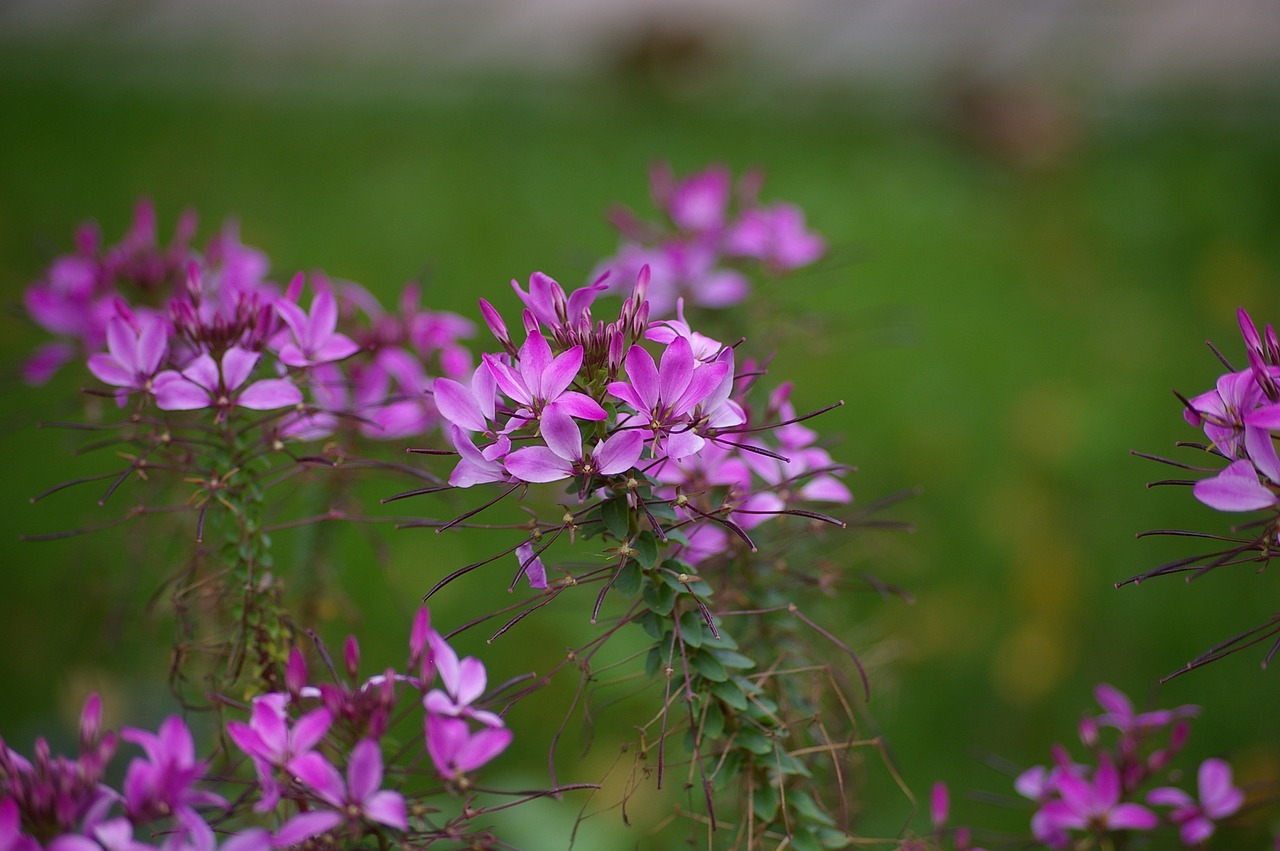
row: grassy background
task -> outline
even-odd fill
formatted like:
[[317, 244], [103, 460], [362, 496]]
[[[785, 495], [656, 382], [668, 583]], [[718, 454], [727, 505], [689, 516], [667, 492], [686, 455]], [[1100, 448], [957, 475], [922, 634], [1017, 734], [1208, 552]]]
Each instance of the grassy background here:
[[[892, 512], [918, 532], [861, 534], [837, 556], [911, 590], [915, 604], [853, 595], [831, 602], [822, 617], [873, 666], [867, 728], [884, 736], [898, 770], [918, 795], [939, 778], [959, 789], [1009, 790], [1007, 778], [984, 763], [992, 755], [1023, 765], [1046, 760], [1051, 741], [1071, 741], [1094, 682], [1109, 681], [1150, 705], [1202, 704], [1191, 755], [1228, 754], [1246, 780], [1280, 777], [1275, 674], [1258, 671], [1261, 652], [1248, 652], [1157, 688], [1156, 681], [1214, 643], [1264, 620], [1275, 608], [1273, 574], [1225, 569], [1189, 585], [1172, 578], [1117, 590], [1112, 584], [1189, 550], [1186, 541], [1134, 540], [1135, 531], [1165, 527], [1226, 531], [1227, 519], [1195, 504], [1186, 490], [1143, 488], [1168, 471], [1127, 452], [1172, 453], [1174, 440], [1195, 439], [1171, 393], [1208, 390], [1219, 371], [1205, 338], [1242, 363], [1233, 310], [1244, 304], [1261, 320], [1276, 319], [1280, 261], [1280, 124], [1271, 93], [1047, 101], [1060, 118], [1032, 161], [983, 106], [1002, 103], [1002, 92], [790, 90], [758, 81], [685, 90], [624, 73], [588, 81], [409, 79], [379, 69], [272, 68], [220, 80], [217, 56], [129, 55], [84, 47], [10, 49], [0, 61], [0, 285], [14, 312], [1, 339], [6, 477], [0, 513], [6, 591], [0, 601], [0, 734], [22, 751], [56, 711], [70, 725], [86, 688], [105, 689], [121, 723], [148, 723], [171, 710], [156, 675], [167, 663], [168, 626], [139, 616], [162, 577], [135, 569], [137, 551], [177, 558], [181, 543], [149, 536], [145, 523], [54, 544], [19, 542], [17, 536], [115, 516], [129, 501], [96, 508], [97, 490], [74, 490], [32, 506], [28, 499], [53, 483], [112, 467], [109, 457], [74, 455], [78, 437], [35, 424], [76, 415], [83, 376], [63, 375], [43, 390], [22, 387], [15, 367], [42, 336], [21, 319], [19, 295], [90, 216], [115, 240], [141, 194], [155, 199], [164, 238], [182, 208], [198, 207], [205, 237], [226, 215], [240, 218], [244, 242], [267, 251], [278, 279], [307, 268], [358, 281], [388, 300], [406, 279], [424, 280], [429, 304], [475, 317], [478, 294], [511, 308], [506, 282], [540, 269], [571, 285], [616, 244], [602, 214], [615, 201], [647, 211], [646, 167], [662, 159], [684, 174], [713, 162], [766, 169], [765, 198], [798, 202], [833, 248], [826, 262], [762, 293], [750, 313], [754, 351], [777, 351], [775, 377], [794, 379], [800, 408], [847, 401], [820, 422], [839, 459], [860, 467], [850, 483], [862, 503], [913, 485], [922, 493]], [[332, 629], [358, 628], [370, 658], [397, 660], [415, 601], [437, 578], [469, 558], [476, 543], [410, 531], [389, 534], [380, 560], [359, 531], [330, 529], [319, 546], [332, 552], [348, 602]], [[539, 646], [560, 646], [585, 629], [569, 612], [523, 639], [482, 649], [490, 667], [513, 673], [546, 665]], [[910, 802], [870, 763], [867, 833], [891, 836], [913, 817]], [[579, 801], [518, 811], [521, 825], [559, 848]], [[444, 595], [439, 610], [460, 619], [499, 592], [474, 579]], [[593, 820], [596, 848], [638, 842], [608, 815]], [[1022, 816], [968, 802], [959, 818], [1015, 825]], [[555, 720], [532, 707], [513, 722], [524, 741]], [[522, 783], [540, 784], [534, 747]], [[617, 752], [602, 746], [590, 765], [608, 765]]]

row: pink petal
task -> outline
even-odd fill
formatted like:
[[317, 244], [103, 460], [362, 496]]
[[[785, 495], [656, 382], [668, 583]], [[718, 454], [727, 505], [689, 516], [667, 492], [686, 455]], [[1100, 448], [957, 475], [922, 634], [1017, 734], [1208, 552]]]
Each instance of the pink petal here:
[[1215, 477], [1196, 482], [1193, 488], [1193, 495], [1203, 503], [1220, 511], [1249, 511], [1270, 507], [1280, 501], [1276, 494], [1260, 483], [1250, 461], [1243, 459], [1231, 464]]
[[515, 451], [506, 457], [504, 464], [507, 471], [521, 481], [533, 483], [545, 483], [570, 478], [574, 473], [572, 464], [548, 448], [540, 446], [530, 446]]
[[582, 393], [575, 391], [564, 391], [553, 402], [544, 409], [544, 417], [546, 412], [554, 408], [564, 411], [574, 418], [592, 421], [601, 421], [607, 418], [608, 414], [594, 399]]
[[1198, 777], [1198, 787], [1201, 804], [1207, 815], [1215, 819], [1220, 819], [1231, 815], [1238, 811], [1243, 804], [1244, 798], [1243, 791], [1233, 786], [1231, 765], [1224, 760], [1213, 758], [1204, 761], [1199, 768]]
[[379, 744], [371, 739], [362, 739], [352, 751], [348, 767], [348, 791], [351, 798], [356, 801], [364, 802], [376, 791], [380, 788], [383, 774], [383, 760]]
[[331, 811], [309, 811], [294, 816], [275, 833], [274, 846], [280, 848], [292, 847], [332, 829], [342, 822], [342, 817], [339, 813]]
[[335, 807], [342, 807], [345, 803], [344, 799], [346, 791], [340, 774], [325, 758], [318, 753], [311, 751], [294, 758], [287, 765], [288, 771], [312, 789], [327, 803]]
[[1115, 829], [1126, 829], [1147, 830], [1155, 827], [1159, 821], [1158, 817], [1151, 811], [1137, 804], [1126, 803], [1117, 805], [1109, 811], [1107, 818], [1108, 826]]
[[300, 389], [288, 379], [263, 379], [250, 385], [237, 397], [236, 402], [241, 406], [256, 410], [271, 410], [298, 404], [303, 401], [303, 395]]
[[403, 797], [397, 792], [385, 790], [373, 795], [365, 801], [364, 810], [366, 817], [371, 820], [403, 831], [408, 829], [405, 803]]
[[247, 379], [260, 358], [259, 354], [234, 346], [224, 353], [222, 361], [222, 373], [223, 385], [229, 391], [233, 391], [241, 385]]
[[597, 472], [603, 475], [614, 475], [628, 470], [637, 463], [643, 451], [645, 436], [639, 429], [628, 429], [616, 432], [596, 446], [593, 455]]
[[149, 320], [143, 320], [144, 324], [137, 345], [137, 360], [140, 371], [147, 375], [153, 375], [167, 352], [169, 331], [168, 324], [163, 318], [157, 316]]
[[443, 417], [451, 423], [468, 431], [482, 432], [487, 430], [488, 425], [471, 392], [458, 382], [447, 378], [437, 378], [433, 385], [433, 393], [436, 406]]
[[473, 657], [466, 657], [460, 661], [460, 674], [455, 695], [458, 705], [468, 706], [483, 694], [487, 680], [485, 668], [481, 661]]
[[541, 399], [551, 401], [564, 393], [577, 375], [583, 360], [583, 348], [579, 344], [557, 356], [541, 374], [535, 395]]
[[470, 737], [458, 752], [456, 758], [457, 768], [464, 772], [469, 772], [481, 767], [502, 752], [511, 742], [513, 734], [509, 729], [488, 727]]
[[88, 357], [87, 365], [91, 373], [100, 380], [113, 386], [130, 388], [135, 386], [137, 375], [123, 365], [110, 354], [102, 353], [94, 353]]
[[680, 398], [687, 388], [694, 373], [695, 362], [688, 340], [683, 337], [676, 337], [662, 354], [659, 369], [659, 385], [658, 394], [662, 401], [670, 405]]
[[562, 459], [571, 463], [579, 462], [583, 459], [582, 438], [578, 426], [567, 412], [556, 406], [546, 408], [541, 419], [540, 430], [541, 436], [549, 449]]
[[275, 300], [273, 307], [285, 322], [293, 334], [295, 341], [304, 346], [310, 342], [309, 325], [306, 314], [298, 305], [287, 299], [283, 298]]
[[[641, 347], [634, 345], [627, 351], [624, 366], [636, 400], [642, 403], [634, 406], [640, 412], [650, 412], [656, 407], [659, 399], [659, 376], [658, 369], [651, 355]], [[611, 384], [610, 392], [618, 395]]]

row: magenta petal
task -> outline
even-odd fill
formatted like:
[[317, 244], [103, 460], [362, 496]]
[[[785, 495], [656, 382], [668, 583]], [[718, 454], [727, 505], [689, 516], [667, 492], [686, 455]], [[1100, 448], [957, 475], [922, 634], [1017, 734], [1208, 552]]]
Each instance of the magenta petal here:
[[457, 756], [457, 767], [464, 772], [472, 771], [484, 765], [503, 751], [511, 742], [513, 734], [509, 729], [489, 727], [473, 735], [460, 750]]
[[195, 411], [212, 406], [213, 401], [209, 397], [209, 390], [184, 378], [172, 370], [165, 370], [151, 382], [151, 390], [156, 394], [156, 406], [162, 411]]
[[540, 446], [531, 446], [513, 452], [504, 459], [505, 469], [521, 481], [533, 483], [543, 483], [556, 481], [571, 477], [574, 469], [570, 463], [548, 448]]
[[167, 352], [168, 346], [168, 334], [169, 330], [167, 322], [159, 317], [155, 317], [150, 320], [146, 320], [138, 339], [137, 350], [137, 365], [141, 372], [148, 375], [154, 374]]
[[483, 663], [474, 657], [466, 657], [460, 661], [460, 674], [454, 696], [458, 704], [464, 706], [469, 705], [482, 695], [485, 689], [487, 681], [486, 673]]
[[518, 366], [524, 384], [535, 397], [539, 396], [539, 389], [542, 385], [542, 377], [553, 362], [552, 351], [546, 340], [540, 333], [531, 332], [518, 352]]
[[1221, 511], [1248, 511], [1270, 507], [1280, 501], [1276, 494], [1259, 482], [1252, 464], [1246, 458], [1231, 464], [1215, 477], [1196, 482], [1193, 488], [1194, 496], [1204, 504]]
[[518, 404], [528, 407], [532, 407], [533, 401], [531, 389], [527, 387], [524, 378], [509, 366], [491, 354], [486, 353], [482, 355], [482, 362], [488, 366], [497, 384], [506, 395]]
[[689, 342], [685, 337], [676, 337], [662, 354], [659, 369], [659, 385], [658, 396], [669, 405], [679, 399], [685, 392], [694, 373], [695, 362]]
[[403, 831], [408, 829], [406, 810], [404, 799], [398, 792], [383, 790], [366, 799], [364, 805], [364, 811], [367, 818], [371, 820]]
[[233, 346], [226, 351], [222, 360], [222, 372], [223, 386], [232, 391], [239, 387], [248, 378], [260, 357], [257, 353]]
[[577, 375], [583, 360], [583, 349], [581, 345], [577, 345], [557, 356], [541, 373], [535, 394], [538, 398], [550, 401], [564, 393]]
[[332, 293], [328, 290], [322, 290], [313, 298], [309, 327], [312, 342], [328, 337], [333, 334], [336, 328], [338, 315], [336, 301]]
[[1115, 829], [1127, 829], [1146, 830], [1154, 828], [1158, 823], [1158, 818], [1153, 812], [1138, 804], [1125, 803], [1117, 805], [1109, 811], [1107, 819], [1108, 826]]
[[638, 412], [647, 412], [648, 408], [632, 386], [623, 382], [617, 381], [610, 383], [607, 387], [607, 392], [612, 396], [624, 402]]
[[381, 787], [383, 772], [383, 760], [379, 744], [371, 739], [363, 739], [353, 748], [348, 766], [348, 788], [351, 798], [357, 801], [364, 801]]
[[344, 805], [345, 791], [340, 773], [321, 755], [313, 751], [301, 755], [289, 761], [287, 769], [302, 782], [313, 789], [325, 802], [338, 808]]
[[1148, 804], [1158, 806], [1185, 807], [1192, 804], [1193, 800], [1189, 794], [1183, 790], [1175, 787], [1162, 787], [1151, 791], [1146, 798]]
[[546, 409], [541, 419], [540, 430], [541, 436], [549, 449], [567, 462], [580, 462], [583, 456], [581, 432], [570, 414], [561, 408], [553, 405]]
[[256, 410], [271, 410], [301, 403], [304, 399], [301, 390], [288, 379], [263, 379], [252, 384], [239, 394], [236, 402], [241, 406]]
[[275, 847], [282, 848], [291, 847], [332, 829], [342, 822], [342, 815], [332, 811], [310, 811], [293, 816], [275, 833], [274, 842]]
[[89, 356], [87, 365], [91, 373], [100, 380], [107, 384], [118, 387], [134, 387], [137, 375], [126, 368], [110, 354], [102, 353], [96, 353]]
[[1244, 798], [1242, 790], [1233, 786], [1231, 765], [1224, 760], [1213, 758], [1204, 761], [1199, 768], [1198, 777], [1198, 787], [1201, 804], [1207, 815], [1215, 819], [1220, 819], [1231, 815], [1238, 811], [1243, 804]]
[[475, 432], [484, 432], [488, 425], [472, 394], [459, 382], [446, 378], [437, 378], [433, 385], [434, 400], [438, 410], [445, 419], [464, 430]]
[[[659, 400], [659, 376], [657, 366], [648, 352], [639, 346], [633, 345], [628, 351], [624, 364], [626, 372], [635, 395], [641, 403], [634, 407], [643, 412], [653, 411]], [[611, 392], [617, 395], [611, 385]]]
[[704, 401], [720, 386], [729, 371], [729, 365], [723, 362], [716, 362], [698, 367], [693, 374], [685, 392], [677, 399], [663, 398], [670, 403], [673, 410], [677, 415], [685, 413]]
[[322, 739], [332, 723], [332, 716], [328, 708], [318, 708], [301, 717], [296, 723], [292, 732], [291, 750], [297, 754], [309, 750]]
[[1244, 430], [1244, 445], [1249, 458], [1259, 472], [1273, 483], [1280, 483], [1280, 459], [1270, 432], [1247, 424]]
[[296, 341], [305, 346], [309, 340], [309, 325], [306, 314], [299, 306], [285, 298], [275, 300], [273, 305], [276, 311], [290, 328]]
[[1254, 426], [1264, 429], [1280, 429], [1280, 404], [1269, 404], [1247, 414], [1243, 417], [1244, 424]]
[[312, 363], [327, 363], [342, 360], [358, 352], [360, 348], [358, 344], [344, 334], [335, 334], [327, 338], [325, 343], [312, 353]]
[[592, 398], [576, 391], [565, 391], [543, 411], [555, 408], [560, 409], [575, 418], [591, 421], [601, 421], [607, 418], [607, 412]]
[[598, 474], [613, 475], [626, 471], [636, 464], [642, 453], [645, 441], [645, 435], [637, 429], [629, 429], [615, 433], [599, 444], [593, 452], [593, 457]]

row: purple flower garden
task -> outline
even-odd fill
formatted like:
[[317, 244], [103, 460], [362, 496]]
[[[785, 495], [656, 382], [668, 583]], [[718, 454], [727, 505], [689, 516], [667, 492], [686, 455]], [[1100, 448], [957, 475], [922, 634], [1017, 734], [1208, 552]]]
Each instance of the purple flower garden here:
[[[185, 572], [169, 681], [173, 708], [157, 729], [103, 727], [103, 697], [84, 702], [76, 755], [58, 755], [47, 741], [0, 741], [0, 851], [255, 851], [259, 849], [521, 847], [494, 827], [493, 814], [545, 798], [596, 801], [602, 784], [555, 761], [562, 730], [547, 729], [523, 710], [529, 700], [583, 700], [552, 687], [558, 671], [620, 668], [650, 688], [609, 706], [636, 732], [632, 750], [645, 764], [636, 785], [685, 788], [689, 842], [712, 848], [1099, 849], [1233, 848], [1233, 830], [1254, 825], [1271, 792], [1239, 785], [1229, 755], [1197, 751], [1194, 727], [1214, 723], [1195, 706], [1145, 707], [1103, 682], [1074, 742], [1044, 742], [1042, 765], [1015, 766], [989, 796], [1020, 814], [1020, 834], [984, 829], [980, 806], [953, 817], [959, 797], [946, 783], [909, 793], [929, 815], [929, 826], [885, 838], [860, 835], [846, 757], [863, 748], [853, 708], [875, 684], [858, 654], [805, 604], [827, 592], [815, 552], [849, 528], [898, 527], [889, 498], [864, 508], [851, 489], [849, 463], [873, 458], [833, 455], [822, 415], [844, 399], [807, 411], [791, 401], [802, 372], [735, 328], [731, 318], [756, 291], [823, 261], [828, 246], [797, 205], [763, 199], [759, 174], [737, 179], [723, 166], [680, 177], [663, 165], [650, 173], [654, 217], [619, 208], [610, 217], [622, 240], [614, 256], [554, 278], [538, 270], [511, 284], [519, 311], [498, 310], [500, 287], [481, 292], [470, 317], [430, 308], [413, 284], [389, 307], [359, 285], [315, 272], [275, 278], [270, 261], [228, 225], [200, 246], [194, 217], [182, 216], [167, 244], [146, 200], [118, 242], [87, 224], [25, 294], [25, 313], [48, 337], [26, 360], [21, 375], [32, 386], [73, 371], [85, 387], [83, 428], [119, 452], [107, 477], [51, 485], [51, 492], [95, 482], [110, 496], [135, 489], [150, 495], [138, 523], [198, 554]], [[494, 551], [479, 562], [447, 565], [404, 625], [401, 661], [387, 667], [365, 664], [357, 636], [332, 649], [318, 637], [324, 614], [299, 602], [298, 571], [273, 542], [272, 529], [356, 518], [275, 516], [269, 490], [321, 482], [337, 489], [373, 483], [386, 505], [407, 506], [401, 527], [490, 532]], [[1164, 564], [1132, 580], [1268, 561], [1275, 551], [1280, 485], [1280, 336], [1240, 310], [1243, 352], [1209, 391], [1183, 399], [1185, 423], [1203, 431], [1202, 466], [1166, 459], [1190, 474], [1188, 494], [1213, 509], [1252, 519], [1228, 534], [1203, 533], [1215, 552]], [[587, 622], [593, 636], [548, 669], [494, 683], [484, 656], [460, 656], [457, 637], [483, 633], [494, 653], [539, 617]], [[550, 751], [550, 768], [530, 789], [493, 786], [517, 742]], [[1187, 671], [1261, 642], [1268, 661], [1280, 646], [1280, 620], [1269, 621], [1206, 651]], [[431, 598], [457, 586], [469, 589], [472, 620], [440, 622]]]

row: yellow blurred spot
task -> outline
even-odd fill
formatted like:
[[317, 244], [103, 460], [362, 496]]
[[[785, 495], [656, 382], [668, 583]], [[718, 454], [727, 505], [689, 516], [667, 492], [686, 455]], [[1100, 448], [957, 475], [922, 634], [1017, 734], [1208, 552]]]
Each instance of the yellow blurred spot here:
[[1064, 630], [1051, 628], [1044, 624], [1022, 624], [999, 644], [994, 655], [990, 674], [993, 688], [1004, 700], [1015, 705], [1028, 705], [1044, 697], [1060, 682], [1074, 651]]
[[1201, 257], [1196, 279], [1200, 298], [1208, 316], [1234, 316], [1237, 307], [1259, 307], [1266, 295], [1274, 289], [1274, 281], [1269, 283], [1265, 264], [1245, 247], [1235, 242], [1219, 241], [1209, 246]]
[[1069, 459], [1080, 447], [1083, 431], [1082, 413], [1089, 408], [1079, 389], [1059, 384], [1040, 384], [1021, 393], [1013, 402], [1009, 413], [1008, 428], [1009, 434], [1015, 448], [1032, 460], [1048, 465], [1058, 465]]

